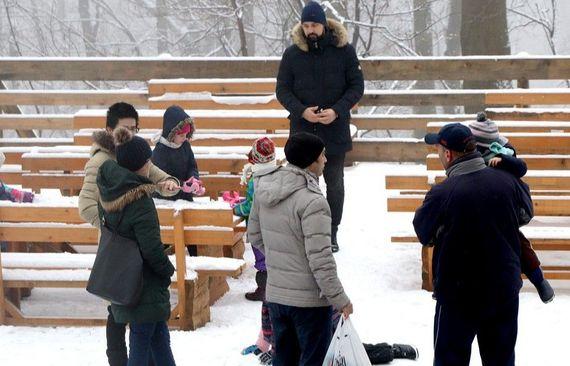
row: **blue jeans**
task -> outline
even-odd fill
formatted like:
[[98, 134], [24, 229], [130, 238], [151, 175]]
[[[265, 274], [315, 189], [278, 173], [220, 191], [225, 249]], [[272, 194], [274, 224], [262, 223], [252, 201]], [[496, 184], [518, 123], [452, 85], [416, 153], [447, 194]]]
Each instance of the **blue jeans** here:
[[326, 355], [332, 336], [332, 307], [323, 307], [305, 308], [289, 306], [273, 303], [268, 303], [269, 311], [272, 324], [275, 348], [275, 352], [272, 366], [289, 366], [293, 365], [304, 366], [321, 366]]
[[166, 366], [176, 366], [170, 345], [170, 339], [168, 327], [165, 321], [153, 323], [130, 323], [129, 353], [128, 366], [133, 366], [148, 365], [151, 356], [155, 365]]

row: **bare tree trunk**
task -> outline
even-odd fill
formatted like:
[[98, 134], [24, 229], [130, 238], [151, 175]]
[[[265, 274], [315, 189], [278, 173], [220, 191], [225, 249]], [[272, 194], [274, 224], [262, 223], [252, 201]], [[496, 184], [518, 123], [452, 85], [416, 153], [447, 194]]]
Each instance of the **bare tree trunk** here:
[[243, 56], [248, 56], [247, 38], [246, 36], [244, 23], [243, 16], [243, 9], [238, 5], [237, 0], [231, 0], [231, 4], [235, 14], [240, 42], [240, 54]]
[[[354, 48], [357, 49], [358, 42], [360, 38], [360, 27], [358, 24], [354, 24], [354, 29], [352, 42], [351, 43]], [[355, 0], [355, 14], [354, 18], [356, 22], [360, 22], [361, 18], [360, 0]]]
[[[460, 56], [462, 52], [461, 47], [460, 33], [461, 31], [461, 0], [449, 0], [449, 9], [450, 7], [448, 25], [446, 35], [446, 50], [444, 54], [446, 56]], [[461, 82], [456, 80], [451, 81], [446, 81], [446, 84], [452, 89], [461, 89]], [[449, 114], [458, 113], [455, 106], [444, 106], [444, 112]]]
[[155, 12], [156, 10], [157, 48], [157, 54], [169, 53], [168, 40], [168, 27], [166, 2], [165, 0], [156, 0], [156, 5]]
[[[414, 13], [414, 34], [416, 35], [414, 39], [414, 48], [416, 53], [421, 56], [433, 56], [433, 37], [431, 29], [432, 22], [431, 15], [431, 0], [414, 0], [413, 5], [414, 9], [418, 9]], [[414, 89], [434, 89], [434, 80], [428, 80], [426, 81], [418, 81], [415, 85]], [[415, 113], [423, 113], [430, 114], [435, 113], [436, 109], [435, 106], [418, 106], [413, 108]], [[424, 134], [425, 130], [420, 133]]]
[[78, 0], [78, 10], [80, 15], [85, 47], [85, 51], [87, 56], [91, 57], [97, 55], [97, 50], [95, 49], [95, 45], [97, 38], [98, 26], [93, 21], [92, 23], [90, 7], [91, 3], [90, 0]]
[[[507, 17], [506, 0], [481, 0], [477, 1], [467, 0], [462, 0], [462, 7], [461, 44], [463, 55], [510, 55], [511, 52], [508, 32]], [[510, 85], [500, 81], [465, 81], [463, 85], [465, 89], [505, 88]], [[472, 113], [481, 110], [484, 106], [465, 106], [466, 113]]]
[[247, 46], [249, 56], [256, 56], [256, 39], [255, 34], [256, 36], [255, 17], [255, 9], [253, 1], [248, 3], [243, 7], [244, 19], [244, 23], [248, 27], [245, 29]]

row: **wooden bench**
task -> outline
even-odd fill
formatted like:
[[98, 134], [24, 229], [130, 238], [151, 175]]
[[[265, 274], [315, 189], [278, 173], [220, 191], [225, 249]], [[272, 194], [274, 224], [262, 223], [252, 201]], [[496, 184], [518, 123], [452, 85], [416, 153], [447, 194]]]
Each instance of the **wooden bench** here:
[[152, 79], [148, 81], [148, 92], [151, 97], [160, 96], [167, 93], [193, 93], [208, 92], [214, 95], [258, 95], [271, 94], [275, 93], [276, 85], [276, 78], [252, 78], [250, 79]]
[[148, 91], [144, 90], [0, 90], [0, 105], [78, 105], [109, 106], [119, 101], [123, 101], [138, 106], [147, 106]]
[[[83, 147], [83, 152], [52, 152], [47, 148], [39, 151], [22, 154], [22, 165], [21, 184], [24, 188], [28, 188], [38, 192], [43, 188], [52, 188], [66, 190], [65, 194], [74, 195], [82, 188], [84, 176], [84, 167], [89, 158], [88, 147]], [[194, 154], [201, 173], [201, 179], [206, 187], [209, 198], [217, 199], [221, 191], [235, 190], [243, 193], [245, 188], [240, 185], [240, 175], [243, 167], [247, 162], [245, 151], [249, 148], [242, 148], [243, 152], [229, 153]]]
[[148, 104], [151, 109], [165, 109], [174, 104], [178, 105], [184, 109], [197, 110], [269, 110], [284, 109], [274, 95], [254, 96], [215, 96], [209, 93], [168, 93], [157, 97], [149, 97]]
[[[501, 133], [550, 133], [548, 132], [557, 133], [566, 133], [570, 132], [570, 122], [550, 121], [530, 122], [532, 121], [495, 121], [496, 125]], [[427, 132], [430, 133], [439, 131], [448, 122], [431, 122], [427, 124]]]
[[[541, 108], [487, 108], [486, 111], [488, 118], [498, 121], [530, 121], [534, 122], [539, 121], [570, 121], [570, 109], [564, 108], [547, 108], [549, 109]], [[568, 102], [563, 104], [569, 104]]]
[[[570, 251], [570, 238], [567, 233], [557, 236], [555, 228], [538, 228], [526, 226], [521, 229], [536, 251]], [[433, 247], [422, 246], [422, 289], [429, 291], [433, 291]], [[553, 280], [570, 280], [570, 266], [566, 265], [541, 265], [545, 278]], [[418, 240], [414, 233], [399, 233], [391, 236], [392, 243], [418, 243]]]
[[[172, 208], [159, 203], [157, 207], [161, 228], [162, 243], [174, 245], [176, 272], [172, 286], [178, 292], [178, 303], [172, 311], [171, 325], [184, 330], [195, 329], [209, 321], [209, 306], [229, 290], [226, 277], [239, 275], [244, 267], [243, 260], [193, 258], [187, 259], [185, 245], [197, 244], [199, 256], [242, 258], [244, 249], [241, 230], [237, 229], [232, 210], [225, 204], [202, 205], [194, 203]], [[0, 258], [0, 324], [19, 325], [103, 325], [104, 319], [36, 317], [27, 317], [18, 309], [19, 289], [37, 287], [85, 288], [93, 256], [82, 254], [68, 254], [70, 259], [63, 259], [63, 254], [38, 253], [13, 254], [8, 252], [6, 259]], [[82, 222], [77, 212], [76, 199], [68, 199], [51, 207], [49, 202], [29, 204], [0, 203], [0, 240], [10, 242], [12, 248], [17, 248], [20, 243], [41, 247], [62, 243], [69, 245], [97, 245], [98, 230]]]

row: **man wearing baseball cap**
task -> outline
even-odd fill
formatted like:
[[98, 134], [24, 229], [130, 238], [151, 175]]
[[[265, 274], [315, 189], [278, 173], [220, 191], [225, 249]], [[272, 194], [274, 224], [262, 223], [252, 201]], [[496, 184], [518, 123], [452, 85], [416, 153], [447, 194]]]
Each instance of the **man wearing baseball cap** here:
[[528, 223], [533, 215], [533, 208], [528, 187], [518, 179], [503, 170], [487, 168], [481, 154], [477, 152], [475, 139], [469, 128], [459, 123], [445, 125], [439, 132], [425, 135], [425, 143], [436, 146], [440, 160], [447, 176], [445, 181], [432, 187], [421, 206], [416, 212], [413, 223], [417, 236], [423, 245], [434, 246], [433, 262], [434, 292], [437, 301], [434, 323], [434, 366], [469, 365], [472, 341], [477, 336], [482, 362], [486, 365], [514, 365], [518, 315], [518, 296], [521, 285], [519, 227]]

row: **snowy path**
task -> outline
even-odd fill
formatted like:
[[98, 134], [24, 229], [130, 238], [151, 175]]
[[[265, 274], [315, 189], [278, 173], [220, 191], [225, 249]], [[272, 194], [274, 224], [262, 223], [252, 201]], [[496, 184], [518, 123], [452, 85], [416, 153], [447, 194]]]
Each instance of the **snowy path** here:
[[[363, 164], [346, 170], [347, 202], [339, 239], [341, 250], [336, 256], [341, 279], [355, 306], [354, 323], [364, 342], [412, 343], [421, 350], [419, 362], [399, 361], [392, 365], [430, 365], [432, 361], [432, 322], [435, 303], [429, 293], [420, 290], [420, 251], [417, 245], [389, 244], [389, 233], [403, 227], [409, 227], [410, 214], [386, 214], [384, 174], [410, 170], [412, 166], [388, 164]], [[231, 291], [212, 307], [212, 322], [195, 332], [171, 332], [174, 353], [178, 365], [229, 366], [258, 365], [256, 358], [240, 356], [240, 350], [255, 341], [259, 328], [260, 304], [247, 302], [242, 294], [254, 286], [254, 272], [250, 267], [239, 280], [230, 280]], [[26, 328], [0, 327], [0, 365], [105, 365], [105, 336], [103, 328]], [[556, 366], [568, 363], [565, 352], [570, 321], [570, 290], [559, 290], [554, 303], [543, 305], [534, 291], [526, 284], [521, 297], [517, 354], [517, 366]], [[66, 314], [70, 311], [105, 315], [105, 304], [77, 290], [36, 290], [30, 299], [24, 302], [23, 310], [31, 314], [39, 314], [43, 311], [53, 314]], [[476, 347], [471, 360], [473, 365], [481, 365]], [[250, 263], [254, 260], [249, 249], [245, 259]], [[556, 289], [564, 285], [555, 283]]]

